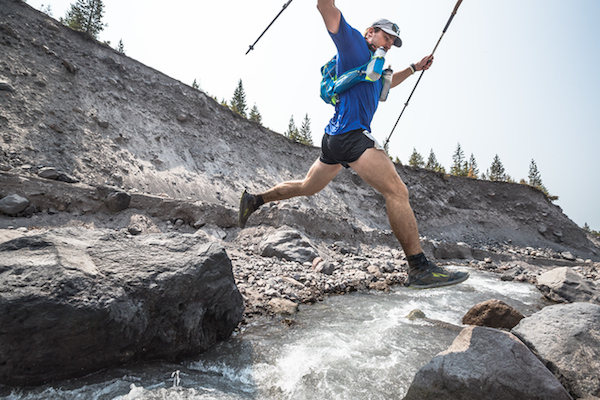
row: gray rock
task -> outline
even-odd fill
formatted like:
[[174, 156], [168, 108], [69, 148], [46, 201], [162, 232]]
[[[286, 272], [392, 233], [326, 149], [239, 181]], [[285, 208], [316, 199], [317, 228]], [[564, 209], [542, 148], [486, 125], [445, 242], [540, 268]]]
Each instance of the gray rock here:
[[88, 230], [81, 228], [64, 228], [29, 236], [9, 231], [11, 239], [0, 243], [0, 361], [0, 383], [14, 385], [34, 385], [49, 380], [70, 378], [124, 363], [160, 358], [174, 360], [206, 350], [216, 342], [229, 336], [241, 320], [244, 308], [243, 300], [234, 282], [231, 262], [222, 246], [215, 243], [206, 243], [196, 236], [177, 234], [124, 235], [111, 230]]
[[39, 176], [46, 179], [57, 180], [60, 175], [60, 173], [56, 168], [50, 167], [42, 167], [38, 172], [38, 176]]
[[60, 181], [68, 183], [75, 183], [79, 182], [79, 180], [71, 175], [68, 174], [64, 172], [60, 172], [58, 177], [57, 178], [58, 181]]
[[328, 275], [332, 275], [335, 270], [335, 266], [336, 265], [331, 262], [325, 261], [321, 261], [315, 268], [316, 272]]
[[0, 212], [10, 215], [15, 215], [25, 210], [29, 205], [29, 200], [17, 194], [12, 194], [0, 199]]
[[68, 183], [76, 183], [80, 181], [72, 176], [64, 172], [62, 172], [53, 167], [42, 167], [38, 172], [38, 176], [43, 178], [52, 180], [56, 180]]
[[62, 60], [62, 63], [69, 72], [73, 74], [77, 73], [79, 69], [79, 67], [75, 64], [67, 60]]
[[481, 399], [492, 400], [566, 400], [571, 398], [566, 390], [552, 374], [519, 339], [510, 333], [490, 328], [472, 326], [463, 329], [449, 349], [437, 355], [416, 374], [404, 400], [426, 400], [430, 399], [461, 400]]
[[126, 209], [130, 206], [131, 197], [128, 193], [121, 191], [114, 191], [107, 195], [105, 200], [105, 204], [110, 211], [115, 212], [121, 211]]
[[259, 248], [262, 256], [267, 257], [276, 257], [298, 262], [302, 263], [307, 262], [312, 262], [314, 258], [319, 256], [317, 251], [307, 237], [298, 231], [288, 227], [283, 227], [271, 235], [266, 237], [261, 243]]
[[573, 304], [556, 305], [547, 307], [529, 317], [522, 320], [512, 331], [516, 335], [523, 340], [542, 361], [558, 378], [574, 397], [578, 398], [587, 395], [600, 396], [600, 305], [585, 303], [571, 303]]
[[297, 304], [290, 300], [279, 298], [272, 298], [268, 303], [270, 308], [273, 313], [283, 315], [291, 315], [295, 314], [298, 310], [298, 304]]
[[560, 267], [546, 272], [540, 275], [537, 279], [537, 283], [536, 287], [540, 290], [545, 297], [553, 301], [562, 303], [583, 302], [591, 302], [596, 304], [600, 304], [600, 291], [598, 287], [591, 282], [584, 280], [582, 276], [573, 271], [568, 267]]

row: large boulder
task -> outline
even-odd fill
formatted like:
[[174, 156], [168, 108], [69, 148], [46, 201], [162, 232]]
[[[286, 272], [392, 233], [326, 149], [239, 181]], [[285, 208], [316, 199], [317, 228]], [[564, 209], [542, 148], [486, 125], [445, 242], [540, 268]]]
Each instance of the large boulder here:
[[267, 257], [276, 257], [288, 260], [302, 263], [307, 262], [312, 262], [319, 254], [313, 245], [307, 237], [297, 230], [287, 227], [283, 227], [267, 237], [260, 243], [260, 251], [262, 256]]
[[508, 332], [485, 327], [470, 326], [462, 330], [448, 350], [439, 354], [417, 372], [404, 400], [468, 400], [475, 399], [498, 400], [566, 400], [572, 398], [554, 376], [517, 337]]
[[547, 307], [523, 320], [511, 331], [525, 342], [540, 359], [557, 377], [573, 396], [578, 398], [590, 395], [600, 397], [600, 306], [588, 303], [571, 303], [573, 304], [556, 305]]
[[30, 205], [29, 200], [17, 194], [11, 194], [0, 199], [0, 212], [10, 215], [15, 215], [21, 212], [26, 209]]
[[82, 228], [65, 228], [32, 234], [17, 234], [13, 231], [0, 231], [0, 383], [12, 385], [34, 385], [50, 380], [72, 377], [127, 362], [159, 358], [171, 360], [197, 354], [230, 335], [243, 317], [243, 300], [235, 285], [231, 262], [223, 248], [216, 243], [205, 243], [199, 236], [179, 234], [155, 234], [132, 236], [116, 231], [87, 230]]
[[540, 275], [537, 280], [537, 288], [543, 293], [545, 297], [553, 301], [562, 303], [583, 302], [591, 302], [600, 305], [600, 290], [594, 283], [586, 281], [583, 277], [567, 267], [559, 267], [546, 272]]

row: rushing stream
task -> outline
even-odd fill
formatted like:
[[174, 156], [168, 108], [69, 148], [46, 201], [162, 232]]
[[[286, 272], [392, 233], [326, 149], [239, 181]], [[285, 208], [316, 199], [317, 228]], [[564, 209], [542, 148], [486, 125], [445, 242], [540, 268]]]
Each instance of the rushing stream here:
[[406, 318], [411, 310], [420, 309], [430, 318], [460, 326], [464, 314], [476, 303], [495, 298], [504, 301], [528, 316], [542, 307], [541, 294], [530, 284], [500, 281], [498, 277], [471, 270], [471, 277], [467, 282], [453, 287], [427, 290], [412, 290], [397, 286], [389, 293], [375, 292], [332, 297], [318, 304], [302, 307], [300, 313], [292, 318], [292, 323], [267, 322], [251, 326], [193, 360], [178, 364], [160, 363], [103, 371], [82, 379], [66, 381], [43, 387], [0, 392], [7, 399], [113, 399], [118, 400], [141, 399], [394, 399], [404, 397], [416, 372], [438, 353], [448, 348], [459, 331], [420, 320], [412, 321]]

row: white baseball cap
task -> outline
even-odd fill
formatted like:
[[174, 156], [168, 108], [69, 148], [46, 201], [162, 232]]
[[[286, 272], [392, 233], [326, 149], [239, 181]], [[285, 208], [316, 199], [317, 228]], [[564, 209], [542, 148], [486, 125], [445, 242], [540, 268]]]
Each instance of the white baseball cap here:
[[400, 38], [400, 29], [398, 25], [386, 19], [381, 19], [375, 22], [370, 26], [375, 28], [379, 28], [385, 32], [395, 37], [394, 46], [398, 47], [402, 47], [402, 41]]

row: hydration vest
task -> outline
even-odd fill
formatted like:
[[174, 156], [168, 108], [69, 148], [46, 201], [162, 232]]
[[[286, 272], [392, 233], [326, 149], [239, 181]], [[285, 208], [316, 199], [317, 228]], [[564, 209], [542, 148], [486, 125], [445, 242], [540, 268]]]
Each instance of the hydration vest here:
[[339, 77], [336, 75], [337, 59], [337, 55], [321, 67], [322, 80], [320, 87], [320, 96], [324, 102], [336, 106], [339, 94], [349, 89], [360, 82], [375, 82], [383, 76], [384, 80], [382, 90], [379, 101], [385, 101], [391, 85], [392, 75], [392, 70], [389, 68], [383, 69], [386, 51], [382, 48], [378, 48], [372, 55], [371, 59], [365, 64], [361, 66], [347, 71]]

